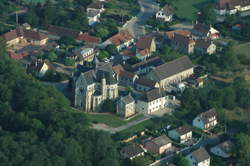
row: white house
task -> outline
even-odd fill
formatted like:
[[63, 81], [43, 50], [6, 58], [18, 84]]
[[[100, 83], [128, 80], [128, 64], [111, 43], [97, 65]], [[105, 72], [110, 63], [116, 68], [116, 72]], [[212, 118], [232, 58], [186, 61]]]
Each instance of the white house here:
[[216, 10], [215, 10], [217, 14], [222, 15], [229, 15], [236, 14], [239, 10], [239, 12], [243, 12], [249, 10], [250, 10], [250, 1], [248, 0], [218, 0], [218, 2], [216, 4]]
[[225, 141], [215, 146], [210, 149], [210, 152], [213, 153], [213, 154], [223, 158], [229, 158], [232, 154], [232, 150], [234, 147], [234, 143], [233, 145], [232, 141], [228, 140], [229, 141]]
[[159, 110], [162, 109], [167, 106], [168, 102], [168, 96], [166, 96], [164, 92], [163, 92], [159, 89], [152, 89], [152, 90], [145, 92], [145, 94], [141, 97], [138, 100], [136, 105], [137, 111], [145, 114], [149, 114]]
[[156, 13], [156, 19], [158, 19], [162, 20], [166, 22], [171, 22], [173, 18], [173, 10], [169, 5], [165, 5], [161, 10]]
[[104, 6], [103, 2], [95, 2], [91, 3], [91, 4], [87, 6], [87, 10], [88, 24], [91, 26], [98, 22], [99, 22], [99, 17], [100, 19], [101, 14], [105, 9], [104, 10]]
[[185, 125], [181, 126], [175, 129], [168, 131], [168, 136], [173, 139], [181, 143], [184, 143], [191, 139], [192, 139], [192, 132], [191, 127], [187, 126], [188, 125]]
[[218, 122], [217, 121], [216, 113], [215, 109], [211, 109], [207, 111], [200, 114], [194, 119], [193, 120], [193, 127], [196, 127], [201, 129], [205, 131], [206, 131], [216, 126]]
[[186, 158], [188, 161], [190, 166], [210, 166], [210, 156], [206, 150], [202, 147], [192, 152], [188, 155], [187, 154]]

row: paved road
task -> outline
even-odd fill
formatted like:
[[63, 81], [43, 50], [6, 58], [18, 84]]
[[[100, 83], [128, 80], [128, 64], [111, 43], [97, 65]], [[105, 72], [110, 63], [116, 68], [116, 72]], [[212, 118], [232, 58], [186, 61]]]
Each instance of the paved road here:
[[143, 116], [143, 117], [137, 120], [135, 120], [124, 125], [116, 128], [113, 128], [104, 124], [99, 124], [101, 123], [95, 124], [93, 124], [92, 127], [97, 130], [101, 130], [106, 131], [112, 134], [115, 134], [116, 133], [124, 130], [138, 124], [151, 118], [150, 116]]
[[123, 29], [127, 29], [135, 38], [137, 38], [141, 36], [146, 34], [145, 28], [144, 26], [146, 22], [155, 12], [159, 10], [159, 6], [158, 5], [155, 1], [156, 0], [138, 0], [138, 2], [140, 6], [140, 11], [137, 16], [132, 18], [126, 25]]

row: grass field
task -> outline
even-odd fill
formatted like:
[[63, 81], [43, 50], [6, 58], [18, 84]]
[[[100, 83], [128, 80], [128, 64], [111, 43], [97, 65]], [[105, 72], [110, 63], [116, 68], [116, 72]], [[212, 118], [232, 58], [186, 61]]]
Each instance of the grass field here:
[[95, 123], [103, 123], [111, 127], [118, 127], [126, 124], [132, 121], [142, 118], [143, 115], [138, 115], [128, 120], [123, 120], [118, 117], [118, 116], [111, 114], [86, 114], [88, 113], [85, 114], [90, 122]]
[[44, 3], [46, 1], [44, 0], [23, 0], [24, 3]]
[[237, 45], [233, 47], [233, 50], [235, 54], [243, 54], [249, 56], [250, 56], [250, 42], [246, 43], [245, 43]]
[[247, 110], [240, 109], [236, 109], [234, 110], [227, 110], [225, 111], [225, 115], [229, 121], [236, 121], [245, 122], [249, 123], [250, 121], [250, 112], [245, 111]]
[[211, 0], [175, 0], [172, 4], [175, 9], [175, 11], [176, 15], [180, 18], [187, 19], [191, 21], [192, 19], [192, 21], [196, 20], [197, 12], [198, 12], [200, 7], [205, 3], [209, 2]]
[[151, 119], [148, 120], [147, 120], [141, 123], [129, 128], [122, 131], [121, 133], [136, 133], [150, 127], [150, 126], [154, 126], [152, 125], [156, 122]]

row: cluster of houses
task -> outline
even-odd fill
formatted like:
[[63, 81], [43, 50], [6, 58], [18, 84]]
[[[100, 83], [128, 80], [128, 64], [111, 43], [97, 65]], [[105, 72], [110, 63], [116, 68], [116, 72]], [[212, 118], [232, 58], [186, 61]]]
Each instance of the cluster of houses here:
[[[122, 148], [120, 151], [121, 156], [125, 159], [127, 158], [131, 160], [137, 157], [142, 156], [149, 152], [150, 153], [158, 155], [167, 154], [165, 155], [172, 154], [176, 154], [181, 153], [184, 151], [190, 151], [190, 153], [185, 153], [185, 157], [188, 161], [190, 166], [211, 166], [211, 158], [210, 153], [219, 157], [226, 159], [232, 156], [232, 152], [235, 147], [231, 140], [227, 140], [222, 142], [217, 145], [210, 147], [208, 152], [204, 146], [202, 146], [197, 143], [191, 143], [191, 146], [187, 146], [183, 149], [176, 147], [176, 144], [189, 145], [188, 142], [193, 142], [191, 141], [193, 138], [192, 129], [193, 128], [186, 124], [176, 128], [168, 130], [167, 135], [164, 134], [154, 138], [151, 136], [136, 143], [132, 143]], [[217, 124], [217, 117], [215, 109], [211, 109], [207, 111], [200, 113], [193, 121], [193, 127], [198, 128], [204, 131], [208, 131], [214, 128]], [[167, 164], [173, 166], [173, 163]], [[154, 162], [157, 163], [161, 160]]]
[[249, 10], [250, 10], [250, 0], [218, 0], [217, 4], [216, 2], [216, 7], [215, 11], [220, 15], [229, 15], [236, 14], [238, 12], [243, 12]]

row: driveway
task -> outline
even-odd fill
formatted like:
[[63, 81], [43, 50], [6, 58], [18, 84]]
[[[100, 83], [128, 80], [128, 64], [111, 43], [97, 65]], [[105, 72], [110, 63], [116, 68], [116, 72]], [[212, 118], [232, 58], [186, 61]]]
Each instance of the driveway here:
[[159, 10], [159, 5], [153, 0], [138, 0], [138, 2], [140, 6], [140, 11], [136, 17], [134, 17], [130, 20], [127, 23], [122, 29], [125, 29], [129, 31], [135, 38], [139, 38], [141, 36], [146, 34], [145, 27], [146, 26], [144, 26], [147, 20]]
[[102, 130], [110, 133], [113, 134], [120, 132], [126, 129], [138, 124], [151, 118], [150, 116], [143, 116], [142, 118], [135, 120], [124, 125], [116, 128], [114, 128], [102, 123], [93, 124], [92, 127], [93, 128], [97, 130]]

